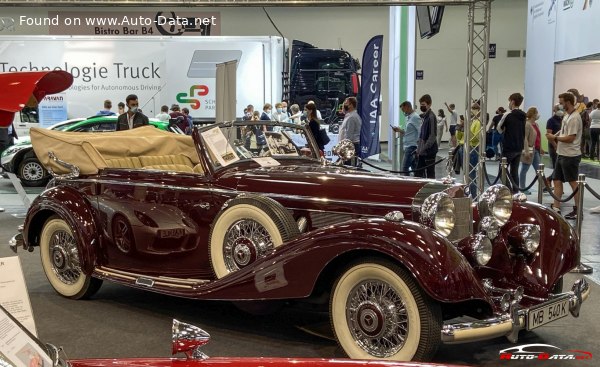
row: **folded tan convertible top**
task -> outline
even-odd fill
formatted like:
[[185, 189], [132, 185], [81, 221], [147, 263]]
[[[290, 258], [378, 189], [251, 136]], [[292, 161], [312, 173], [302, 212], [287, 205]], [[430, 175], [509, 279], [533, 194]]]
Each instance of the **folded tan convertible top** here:
[[96, 174], [99, 170], [108, 167], [105, 160], [130, 157], [176, 155], [181, 154], [186, 156], [195, 164], [199, 163], [199, 158], [193, 140], [190, 136], [180, 135], [160, 130], [152, 126], [147, 126], [125, 131], [86, 133], [78, 132], [65, 132], [40, 128], [32, 128], [30, 134], [33, 148], [38, 158], [46, 168], [51, 168], [58, 174], [70, 173], [68, 169], [49, 159], [48, 152], [53, 152], [61, 160], [79, 167], [81, 175], [87, 175]]

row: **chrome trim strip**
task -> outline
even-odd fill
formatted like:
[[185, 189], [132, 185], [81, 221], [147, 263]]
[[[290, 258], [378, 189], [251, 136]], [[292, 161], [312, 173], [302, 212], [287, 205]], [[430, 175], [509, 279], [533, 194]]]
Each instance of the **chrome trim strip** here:
[[192, 289], [197, 286], [210, 282], [210, 280], [184, 279], [160, 276], [151, 276], [129, 272], [119, 270], [106, 267], [97, 267], [93, 272], [100, 276], [117, 278], [137, 283], [138, 278], [139, 279], [153, 280], [154, 285], [160, 285], [168, 287], [177, 288]]
[[339, 204], [346, 205], [366, 205], [385, 208], [411, 208], [411, 204], [381, 203], [375, 203], [366, 201], [352, 200], [335, 200], [324, 198], [319, 198], [307, 196], [271, 193], [251, 192], [217, 188], [211, 187], [188, 187], [146, 182], [131, 182], [114, 180], [94, 179], [78, 179], [77, 182], [133, 186], [149, 187], [184, 191], [205, 192], [215, 193], [233, 196], [241, 194], [263, 195], [272, 198], [276, 198], [300, 201], [309, 201], [321, 203]]
[[58, 158], [53, 151], [48, 151], [48, 155], [51, 161], [53, 161], [59, 165], [64, 167], [70, 170], [70, 172], [66, 174], [59, 174], [55, 173], [51, 167], [47, 167], [47, 171], [55, 178], [61, 178], [66, 179], [77, 178], [80, 174], [80, 170], [78, 166], [69, 163]]

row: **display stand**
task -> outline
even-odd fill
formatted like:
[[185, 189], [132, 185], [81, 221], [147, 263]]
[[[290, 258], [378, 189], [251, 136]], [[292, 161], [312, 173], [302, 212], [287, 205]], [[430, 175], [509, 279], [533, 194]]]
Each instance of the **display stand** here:
[[[27, 194], [22, 185], [20, 180], [14, 173], [6, 172], [12, 184], [24, 205], [26, 210], [27, 209], [31, 206], [31, 201], [27, 195]], [[0, 208], [0, 212], [4, 211], [4, 209]]]

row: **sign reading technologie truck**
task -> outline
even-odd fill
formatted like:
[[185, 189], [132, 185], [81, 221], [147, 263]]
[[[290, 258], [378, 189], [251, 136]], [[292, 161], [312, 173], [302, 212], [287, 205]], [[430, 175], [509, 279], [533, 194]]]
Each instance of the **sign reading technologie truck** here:
[[249, 71], [263, 70], [263, 65], [270, 63], [263, 54], [264, 41], [238, 38], [225, 43], [222, 37], [203, 37], [200, 41], [187, 38], [169, 38], [164, 40], [126, 37], [116, 38], [102, 37], [101, 41], [94, 37], [54, 37], [41, 36], [24, 38], [0, 38], [0, 72], [63, 70], [73, 74], [74, 84], [66, 91], [69, 118], [91, 116], [103, 107], [103, 100], [110, 99], [116, 108], [117, 102], [124, 102], [127, 95], [137, 94], [143, 112], [150, 116], [157, 115], [162, 105], [179, 104], [190, 109], [191, 115], [198, 118], [215, 118], [215, 95], [216, 63], [232, 60], [238, 60], [238, 79], [244, 85], [252, 87], [237, 92], [237, 110], [242, 111], [244, 105], [252, 103], [263, 103], [262, 98], [256, 101], [256, 95], [265, 89], [266, 79], [262, 73]]

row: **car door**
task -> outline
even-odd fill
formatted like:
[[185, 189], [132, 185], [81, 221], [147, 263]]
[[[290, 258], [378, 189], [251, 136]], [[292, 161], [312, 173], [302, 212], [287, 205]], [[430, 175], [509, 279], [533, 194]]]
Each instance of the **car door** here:
[[107, 169], [102, 172], [103, 179], [99, 180], [95, 199], [102, 235], [102, 249], [105, 265], [115, 269], [142, 274], [205, 279], [212, 277], [208, 253], [208, 240], [211, 222], [219, 208], [211, 192], [211, 185], [208, 177], [198, 173], [176, 173], [165, 171], [138, 169]]

